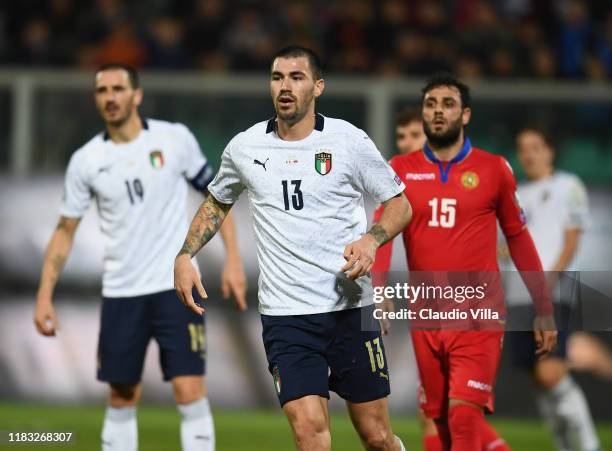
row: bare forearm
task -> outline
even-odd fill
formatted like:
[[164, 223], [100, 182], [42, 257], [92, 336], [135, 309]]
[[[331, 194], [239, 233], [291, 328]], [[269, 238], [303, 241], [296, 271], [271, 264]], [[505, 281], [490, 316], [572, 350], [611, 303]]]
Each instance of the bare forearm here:
[[580, 238], [582, 231], [579, 229], [573, 229], [565, 231], [564, 244], [561, 252], [557, 260], [551, 269], [553, 271], [564, 271], [569, 265], [573, 259], [575, 255], [578, 248]]
[[77, 220], [67, 219], [69, 220], [60, 219], [48, 245], [45, 256], [38, 290], [38, 299], [50, 300], [52, 296], [54, 289], [72, 247]]
[[220, 228], [232, 205], [230, 204], [223, 204], [216, 201], [213, 196], [208, 196], [206, 200], [202, 203], [190, 225], [189, 231], [182, 247], [178, 255], [188, 254], [191, 258], [215, 235]]
[[234, 218], [234, 216], [230, 210], [225, 220], [222, 224], [219, 231], [225, 247], [226, 255], [226, 259], [240, 259], [240, 255], [238, 246], [237, 241], [237, 236]]
[[379, 246], [387, 242], [392, 239], [406, 227], [412, 216], [412, 212], [410, 204], [404, 195], [401, 194], [383, 203], [384, 209], [378, 222], [372, 227], [368, 233], [374, 237]]

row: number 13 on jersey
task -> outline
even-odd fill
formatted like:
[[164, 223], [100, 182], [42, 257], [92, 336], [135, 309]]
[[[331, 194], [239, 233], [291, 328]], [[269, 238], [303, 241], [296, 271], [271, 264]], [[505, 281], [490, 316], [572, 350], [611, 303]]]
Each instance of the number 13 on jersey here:
[[457, 199], [448, 198], [433, 198], [427, 203], [431, 208], [431, 218], [428, 224], [431, 227], [453, 228], [455, 224]]
[[303, 198], [303, 194], [300, 188], [301, 184], [301, 180], [291, 180], [290, 182], [293, 187], [293, 194], [291, 194], [291, 205], [290, 202], [289, 186], [287, 180], [283, 180], [282, 183], [283, 190], [284, 208], [286, 210], [290, 210], [292, 204], [294, 210], [301, 210], [304, 205]]

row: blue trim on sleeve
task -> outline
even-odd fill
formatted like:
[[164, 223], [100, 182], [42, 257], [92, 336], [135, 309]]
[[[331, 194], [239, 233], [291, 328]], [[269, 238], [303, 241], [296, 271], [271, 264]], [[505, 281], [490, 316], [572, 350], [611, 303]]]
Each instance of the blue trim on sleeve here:
[[466, 136], [462, 147], [460, 151], [454, 158], [450, 160], [445, 169], [442, 161], [437, 158], [426, 141], [423, 150], [427, 158], [438, 165], [440, 173], [442, 183], [446, 183], [448, 180], [449, 173], [453, 165], [463, 160], [468, 154], [472, 147], [470, 139]]

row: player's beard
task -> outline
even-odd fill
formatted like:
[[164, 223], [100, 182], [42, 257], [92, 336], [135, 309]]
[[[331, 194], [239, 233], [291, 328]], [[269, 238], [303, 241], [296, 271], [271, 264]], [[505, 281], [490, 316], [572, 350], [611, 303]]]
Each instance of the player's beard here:
[[[134, 99], [130, 98], [126, 103], [124, 107], [124, 113], [116, 119], [106, 121], [108, 125], [115, 128], [119, 128], [129, 121], [132, 115], [133, 111], [133, 107]], [[118, 107], [121, 108], [121, 106]]]
[[306, 115], [309, 109], [310, 105], [314, 100], [314, 90], [307, 94], [301, 104], [298, 99], [294, 96], [295, 108], [293, 112], [282, 112], [277, 106], [276, 110], [278, 118], [280, 119], [289, 125], [293, 125], [301, 121]]
[[436, 148], [446, 148], [456, 143], [459, 139], [463, 128], [462, 119], [460, 118], [454, 122], [450, 123], [448, 128], [446, 131], [439, 133], [433, 131], [427, 122], [423, 122], [424, 131], [430, 145]]

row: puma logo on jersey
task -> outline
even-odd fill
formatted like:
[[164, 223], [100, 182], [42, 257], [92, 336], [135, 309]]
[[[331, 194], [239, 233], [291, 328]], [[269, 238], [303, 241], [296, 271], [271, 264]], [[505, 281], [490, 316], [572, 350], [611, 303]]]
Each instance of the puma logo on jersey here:
[[253, 163], [257, 165], [261, 165], [267, 173], [266, 164], [268, 162], [269, 158], [267, 158], [263, 163], [256, 159], [254, 159]]

